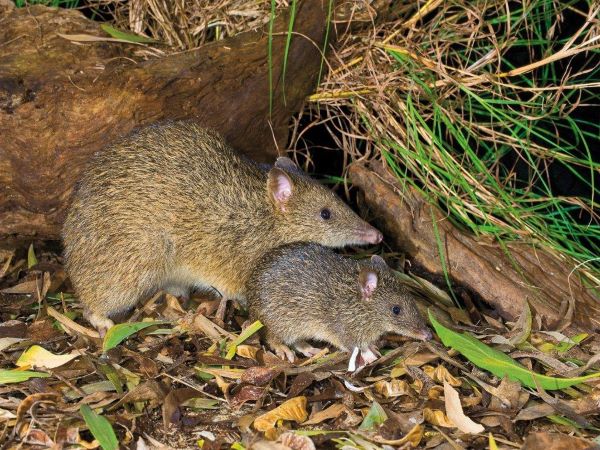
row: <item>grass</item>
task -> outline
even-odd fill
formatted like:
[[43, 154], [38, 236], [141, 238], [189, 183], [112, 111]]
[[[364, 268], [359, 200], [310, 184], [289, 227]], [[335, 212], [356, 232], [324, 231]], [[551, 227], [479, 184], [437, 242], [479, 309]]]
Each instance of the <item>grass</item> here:
[[73, 8], [79, 6], [81, 0], [14, 0], [17, 7], [23, 7], [37, 4], [54, 7]]
[[382, 157], [401, 183], [409, 183], [423, 192], [430, 202], [439, 205], [456, 225], [477, 235], [492, 236], [503, 244], [513, 241], [527, 242], [561, 255], [590, 286], [600, 287], [600, 215], [599, 200], [600, 158], [594, 155], [600, 147], [600, 121], [593, 118], [600, 114], [599, 4], [577, 1], [528, 0], [517, 4], [498, 1], [458, 3], [432, 1], [425, 4], [429, 14], [416, 14], [406, 22], [376, 23], [359, 35], [341, 37], [349, 43], [334, 57], [341, 65], [328, 75], [315, 95], [309, 113], [313, 122], [328, 122], [332, 137], [357, 157]]

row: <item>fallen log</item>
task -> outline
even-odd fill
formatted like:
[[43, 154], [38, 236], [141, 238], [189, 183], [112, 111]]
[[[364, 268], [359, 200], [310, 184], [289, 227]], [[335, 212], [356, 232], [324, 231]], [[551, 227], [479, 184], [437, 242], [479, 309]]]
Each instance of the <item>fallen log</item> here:
[[305, 98], [315, 88], [326, 27], [326, 3], [319, 0], [299, 2], [287, 64], [284, 96], [282, 71], [288, 19], [285, 13], [276, 19], [272, 44], [273, 90], [270, 110], [268, 35], [265, 31], [247, 32], [231, 38], [206, 45], [196, 50], [145, 60], [136, 55], [137, 45], [110, 42], [72, 42], [63, 35], [106, 36], [97, 23], [85, 18], [79, 11], [36, 6], [18, 9], [3, 3], [0, 9], [0, 162], [0, 234], [36, 235], [46, 238], [57, 238], [72, 187], [89, 156], [137, 126], [168, 119], [192, 118], [221, 132], [232, 145], [258, 161], [271, 161], [286, 144], [290, 118], [300, 107]]
[[398, 182], [381, 163], [373, 162], [368, 168], [362, 165], [351, 165], [349, 171], [352, 183], [361, 189], [367, 204], [376, 216], [376, 223], [385, 234], [386, 239], [409, 256], [412, 263], [440, 279], [444, 279], [444, 266], [453, 284], [457, 283], [475, 292], [486, 302], [498, 310], [503, 317], [513, 321], [522, 313], [526, 300], [548, 329], [560, 329], [570, 326], [574, 330], [590, 331], [600, 328], [600, 301], [586, 288], [575, 272], [556, 256], [546, 251], [525, 243], [512, 242], [506, 245], [505, 250], [496, 242], [478, 238], [457, 229], [440, 210], [428, 204], [417, 190], [408, 186], [400, 187]]

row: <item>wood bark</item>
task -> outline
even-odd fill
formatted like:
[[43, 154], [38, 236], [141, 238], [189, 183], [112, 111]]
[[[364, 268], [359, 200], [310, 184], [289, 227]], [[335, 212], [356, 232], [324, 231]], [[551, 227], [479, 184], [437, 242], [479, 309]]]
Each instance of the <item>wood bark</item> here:
[[550, 329], [571, 326], [573, 330], [591, 331], [600, 328], [600, 301], [584, 285], [574, 270], [553, 254], [528, 244], [515, 242], [507, 244], [505, 249], [497, 242], [478, 238], [457, 229], [440, 210], [429, 205], [417, 190], [409, 186], [400, 187], [396, 180], [381, 163], [373, 162], [369, 167], [354, 165], [350, 167], [350, 176], [353, 184], [360, 188], [370, 209], [375, 213], [377, 223], [385, 234], [390, 243], [407, 254], [413, 263], [439, 278], [444, 279], [444, 265], [453, 284], [457, 283], [475, 292], [486, 302], [497, 309], [504, 318], [514, 320], [522, 313], [526, 301]]
[[270, 112], [268, 45], [268, 34], [264, 31], [249, 32], [190, 51], [144, 61], [136, 53], [141, 47], [129, 44], [107, 42], [75, 43], [59, 35], [81, 34], [107, 37], [96, 22], [86, 19], [79, 11], [38, 6], [18, 9], [1, 4], [0, 11], [0, 235], [15, 234], [57, 238], [72, 187], [89, 156], [136, 127], [160, 120], [192, 118], [221, 132], [233, 146], [260, 161], [271, 161], [287, 143], [289, 119], [316, 85], [326, 27], [326, 4], [320, 0], [307, 0], [299, 3], [287, 64], [284, 96], [282, 71], [288, 19], [285, 13], [276, 19], [272, 45], [273, 99]]

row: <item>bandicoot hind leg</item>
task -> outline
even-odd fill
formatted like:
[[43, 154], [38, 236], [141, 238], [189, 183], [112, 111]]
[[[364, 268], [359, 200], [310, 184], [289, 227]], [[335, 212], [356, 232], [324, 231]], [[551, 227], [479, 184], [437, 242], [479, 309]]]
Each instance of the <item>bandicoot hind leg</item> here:
[[314, 347], [309, 344], [308, 342], [304, 341], [300, 341], [294, 344], [295, 349], [305, 356], [310, 358], [322, 352], [323, 350], [324, 349]]
[[289, 361], [290, 362], [294, 362], [295, 359], [295, 355], [292, 349], [286, 345], [280, 340], [270, 335], [267, 335], [266, 342], [269, 348], [271, 348], [280, 359]]
[[89, 323], [98, 331], [100, 337], [104, 337], [106, 333], [114, 324], [114, 322], [106, 316], [101, 314], [96, 313], [86, 309], [84, 316]]

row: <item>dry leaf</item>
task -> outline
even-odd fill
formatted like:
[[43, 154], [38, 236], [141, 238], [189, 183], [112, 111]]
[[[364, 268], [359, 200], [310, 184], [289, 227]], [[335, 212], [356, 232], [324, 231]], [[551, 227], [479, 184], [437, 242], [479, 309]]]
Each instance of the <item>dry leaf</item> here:
[[400, 447], [404, 448], [405, 444], [410, 443], [411, 448], [415, 448], [418, 447], [424, 435], [425, 428], [419, 424], [415, 424], [412, 428], [406, 435], [399, 439], [392, 440], [384, 438], [378, 435], [369, 435], [368, 439], [381, 444], [385, 444], [389, 446]]
[[265, 389], [257, 386], [250, 385], [246, 385], [241, 387], [241, 389], [229, 398], [229, 402], [232, 408], [237, 410], [244, 404], [249, 401], [256, 401], [261, 398], [264, 394]]
[[486, 429], [480, 424], [476, 423], [464, 414], [460, 401], [458, 392], [452, 387], [448, 381], [444, 381], [444, 391], [446, 414], [450, 421], [462, 432], [472, 434], [477, 434], [482, 432]]
[[263, 386], [267, 384], [281, 373], [281, 370], [273, 368], [265, 367], [250, 367], [241, 374], [240, 381], [246, 383], [258, 386]]
[[235, 339], [236, 336], [228, 332], [211, 321], [201, 314], [188, 314], [178, 321], [178, 325], [181, 329], [190, 333], [199, 333], [207, 336], [216, 342], [220, 341], [224, 336], [231, 340]]
[[34, 367], [55, 368], [63, 365], [77, 357], [80, 356], [79, 352], [75, 351], [73, 353], [58, 355], [52, 353], [42, 347], [37, 345], [30, 346], [30, 348], [23, 352], [15, 364], [19, 367]]
[[52, 317], [58, 321], [65, 329], [69, 335], [69, 330], [73, 330], [79, 334], [85, 335], [92, 338], [100, 338], [99, 333], [95, 330], [90, 329], [78, 324], [74, 321], [66, 316], [62, 314], [50, 306], [48, 306], [47, 309], [48, 315]]
[[256, 347], [249, 345], [245, 345], [243, 344], [236, 347], [236, 354], [241, 357], [252, 359], [256, 360], [256, 356], [259, 349]]
[[0, 339], [0, 351], [2, 351], [8, 348], [14, 344], [26, 340], [22, 338], [10, 337], [3, 337], [1, 338]]
[[209, 374], [214, 375], [212, 376], [218, 377], [217, 376], [230, 379], [240, 379], [245, 371], [241, 369], [227, 369], [211, 367], [196, 367], [196, 370]]
[[437, 354], [430, 352], [420, 352], [415, 354], [408, 357], [402, 361], [391, 370], [390, 376], [393, 378], [397, 378], [406, 374], [407, 372], [405, 366], [416, 366], [418, 367], [440, 358]]
[[440, 398], [443, 394], [444, 391], [442, 386], [436, 386], [438, 385], [431, 387], [427, 392], [427, 398], [431, 400], [435, 400]]
[[258, 417], [254, 421], [254, 427], [259, 431], [265, 432], [270, 429], [274, 428], [277, 421], [280, 420], [292, 420], [300, 423], [305, 421], [309, 415], [306, 410], [307, 398], [303, 396], [299, 396], [288, 400], [276, 408]]
[[454, 428], [455, 426], [448, 418], [444, 412], [436, 409], [424, 408], [423, 411], [423, 417], [425, 421], [434, 425], [450, 428]]
[[461, 386], [462, 382], [458, 379], [451, 375], [447, 368], [441, 365], [434, 367], [428, 365], [421, 368], [430, 378], [439, 383], [444, 383], [445, 380], [452, 386], [456, 387]]
[[312, 425], [318, 424], [326, 420], [333, 419], [338, 417], [344, 412], [348, 412], [348, 408], [344, 405], [339, 403], [330, 406], [327, 408], [314, 414], [311, 418], [302, 424], [303, 426]]
[[[493, 409], [499, 409], [502, 405], [506, 407], [515, 409], [519, 404], [524, 405], [528, 398], [527, 392], [523, 390], [521, 384], [517, 381], [510, 380], [506, 377], [504, 377], [498, 386], [491, 389], [490, 392], [493, 395], [490, 407]], [[520, 402], [522, 395], [523, 393], [522, 403]]]
[[7, 410], [3, 409], [0, 408], [0, 423], [5, 421], [8, 420], [16, 418], [17, 416], [11, 412]]
[[521, 449], [524, 450], [576, 450], [592, 449], [597, 448], [593, 442], [575, 437], [559, 433], [539, 432], [534, 432], [527, 436]]
[[28, 280], [14, 286], [0, 290], [1, 293], [8, 294], [27, 294], [32, 295], [36, 293], [38, 288], [38, 281], [35, 279], [31, 280]]
[[380, 380], [374, 384], [375, 391], [381, 395], [386, 398], [392, 398], [397, 397], [403, 395], [408, 395], [411, 390], [407, 382], [403, 380], [396, 379], [392, 379], [391, 381]]
[[281, 435], [279, 439], [284, 446], [293, 450], [316, 450], [315, 446], [312, 440], [307, 436], [303, 436], [297, 435], [292, 432], [286, 432]]

